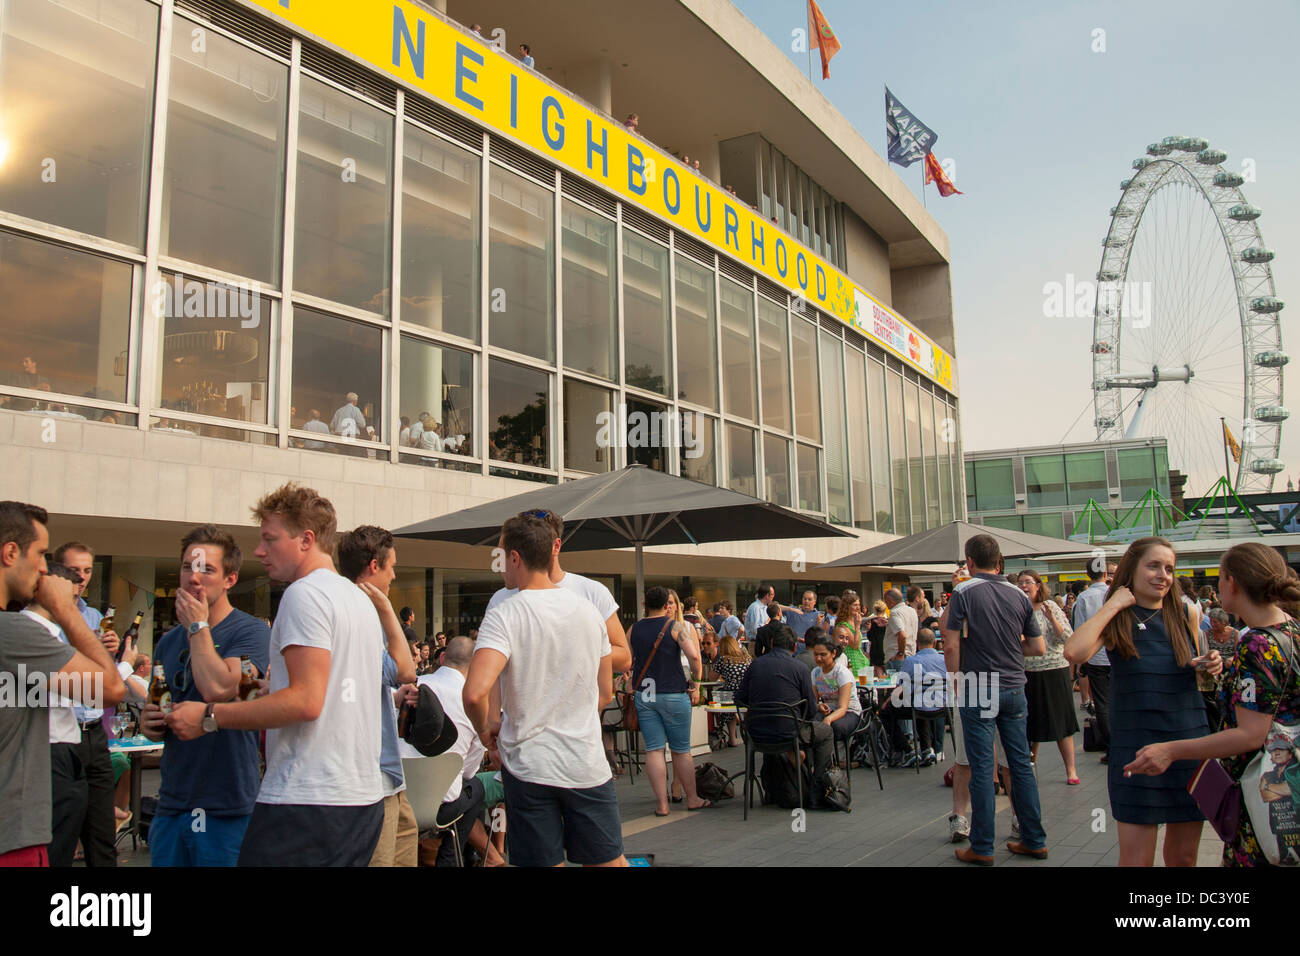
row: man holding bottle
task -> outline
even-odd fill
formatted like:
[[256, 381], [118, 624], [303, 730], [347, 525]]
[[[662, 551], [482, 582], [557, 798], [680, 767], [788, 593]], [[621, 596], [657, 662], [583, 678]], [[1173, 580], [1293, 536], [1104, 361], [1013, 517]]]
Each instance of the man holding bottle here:
[[[254, 731], [221, 730], [184, 741], [167, 730], [162, 709], [150, 702], [143, 711], [140, 727], [148, 738], [168, 742], [162, 758], [158, 806], [149, 834], [152, 866], [235, 866], [259, 788], [258, 734]], [[237, 581], [242, 555], [231, 535], [210, 524], [194, 528], [182, 539], [180, 581], [176, 597], [176, 617], [180, 624], [162, 636], [155, 651], [173, 701], [223, 702], [236, 697], [242, 681], [241, 658], [248, 657], [257, 677], [264, 677], [268, 666], [270, 633], [262, 621], [231, 606], [227, 594]]]

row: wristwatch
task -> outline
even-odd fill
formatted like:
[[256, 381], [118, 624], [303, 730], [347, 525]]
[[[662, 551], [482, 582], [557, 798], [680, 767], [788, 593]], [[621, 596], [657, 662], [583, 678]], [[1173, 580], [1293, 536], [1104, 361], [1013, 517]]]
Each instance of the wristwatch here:
[[205, 709], [204, 716], [202, 722], [202, 729], [204, 733], [216, 732], [219, 728], [214, 713], [215, 703], [208, 703]]
[[198, 621], [190, 624], [187, 629], [188, 633], [188, 636], [192, 637], [198, 633], [201, 630], [209, 627], [208, 621]]

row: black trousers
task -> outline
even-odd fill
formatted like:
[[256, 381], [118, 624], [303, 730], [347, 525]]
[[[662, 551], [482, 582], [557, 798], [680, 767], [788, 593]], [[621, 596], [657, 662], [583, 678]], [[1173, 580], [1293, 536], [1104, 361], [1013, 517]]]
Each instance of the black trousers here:
[[83, 767], [87, 789], [87, 804], [79, 835], [87, 867], [116, 867], [114, 796], [115, 782], [106, 733], [101, 722], [96, 721], [82, 728], [82, 739], [76, 751]]
[[461, 859], [473, 825], [481, 813], [485, 798], [485, 791], [481, 781], [474, 777], [463, 781], [461, 793], [456, 800], [442, 805], [437, 818], [440, 825], [444, 825], [459, 815], [460, 819], [455, 828], [454, 833], [444, 833], [438, 851], [434, 867], [457, 867], [454, 839], [461, 845]]
[[1102, 751], [1108, 754], [1109, 748], [1109, 684], [1111, 670], [1110, 666], [1085, 664], [1086, 674], [1094, 703], [1095, 719], [1098, 741]]
[[812, 723], [800, 725], [800, 743], [812, 752], [814, 781], [818, 781], [828, 769], [833, 758], [835, 737], [832, 728], [819, 720]]
[[76, 847], [86, 815], [88, 796], [88, 786], [77, 743], [51, 744], [51, 767], [52, 839], [48, 849], [50, 867], [67, 867], [72, 865]]

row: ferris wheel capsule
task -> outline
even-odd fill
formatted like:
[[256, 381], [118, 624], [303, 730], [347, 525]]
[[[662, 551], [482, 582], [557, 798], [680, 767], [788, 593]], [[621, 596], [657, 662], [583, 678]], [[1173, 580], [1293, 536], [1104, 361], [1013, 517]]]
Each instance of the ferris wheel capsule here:
[[1252, 247], [1243, 251], [1240, 257], [1242, 261], [1254, 264], [1264, 264], [1274, 260], [1274, 253], [1271, 249], [1260, 247]]
[[1279, 458], [1262, 458], [1251, 461], [1250, 469], [1257, 474], [1266, 475], [1275, 475], [1281, 472], [1285, 469], [1285, 462]]
[[1175, 148], [1181, 151], [1186, 152], [1198, 153], [1210, 147], [1207, 140], [1197, 137], [1182, 137]]
[[1289, 363], [1289, 355], [1283, 351], [1277, 350], [1270, 350], [1258, 353], [1254, 356], [1254, 364], [1263, 368], [1280, 368]]
[[1262, 214], [1262, 210], [1255, 206], [1248, 204], [1238, 204], [1231, 207], [1228, 212], [1229, 218], [1241, 222], [1252, 221], [1259, 218]]
[[1176, 135], [1164, 137], [1159, 144], [1160, 148], [1164, 150], [1164, 154], [1168, 154], [1178, 147], [1185, 137]]
[[1290, 416], [1290, 411], [1282, 406], [1267, 405], [1254, 408], [1254, 418], [1259, 421], [1267, 423], [1279, 423], [1287, 420]]
[[1153, 156], [1164, 156], [1169, 154], [1172, 150], [1161, 143], [1151, 143], [1146, 148], [1146, 152]]
[[1214, 175], [1212, 182], [1215, 187], [1239, 187], [1244, 184], [1244, 179], [1239, 173], [1226, 171], [1220, 171]]
[[1136, 170], [1140, 170], [1153, 162], [1152, 159], [1145, 157], [1140, 157], [1132, 160], [1132, 167]]
[[1279, 312], [1284, 308], [1284, 301], [1274, 296], [1263, 296], [1250, 299], [1250, 305], [1251, 311], [1262, 314], [1273, 314]]
[[1219, 165], [1227, 160], [1227, 153], [1219, 149], [1207, 148], [1197, 153], [1197, 162], [1203, 165]]

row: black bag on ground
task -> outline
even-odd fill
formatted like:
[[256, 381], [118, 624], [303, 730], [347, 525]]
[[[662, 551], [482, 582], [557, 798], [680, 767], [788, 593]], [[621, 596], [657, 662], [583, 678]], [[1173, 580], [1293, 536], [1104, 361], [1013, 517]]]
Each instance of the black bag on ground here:
[[[787, 754], [764, 754], [760, 774], [764, 795], [764, 804], [774, 804], [783, 809], [793, 809], [800, 808], [798, 782], [795, 776], [795, 769]], [[811, 770], [805, 764], [801, 766], [803, 777], [803, 800], [805, 809], [811, 804], [813, 793]]]
[[156, 813], [157, 798], [149, 796], [142, 796], [140, 800], [140, 817], [136, 824], [139, 836], [147, 845], [149, 840], [149, 833], [150, 825]]
[[1102, 749], [1097, 740], [1097, 734], [1095, 722], [1095, 718], [1091, 716], [1086, 716], [1084, 721], [1083, 736], [1083, 748], [1085, 752], [1096, 752]]
[[851, 799], [849, 791], [849, 783], [846, 771], [838, 767], [831, 766], [818, 781], [821, 806], [825, 808], [839, 810], [845, 812], [851, 812]]
[[697, 794], [702, 798], [715, 802], [722, 799], [734, 797], [734, 785], [728, 780], [728, 776], [724, 770], [713, 762], [707, 762], [697, 768], [695, 773]]

